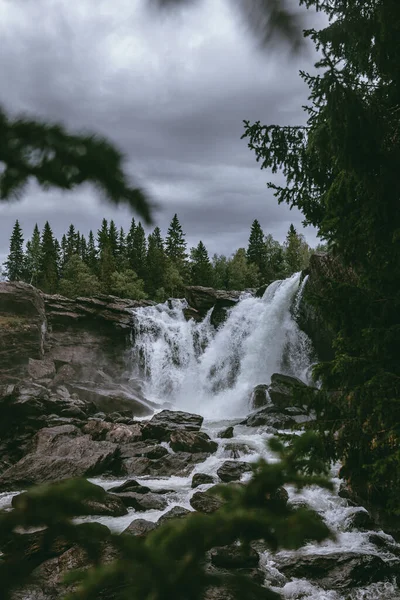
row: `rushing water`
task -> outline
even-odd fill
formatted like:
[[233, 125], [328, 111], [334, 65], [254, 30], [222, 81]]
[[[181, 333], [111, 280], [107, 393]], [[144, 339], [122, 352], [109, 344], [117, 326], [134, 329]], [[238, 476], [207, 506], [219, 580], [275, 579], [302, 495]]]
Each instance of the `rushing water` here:
[[229, 312], [226, 322], [215, 332], [210, 323], [210, 314], [200, 323], [186, 321], [183, 311], [185, 303], [181, 301], [135, 310], [135, 325], [134, 364], [142, 364], [146, 378], [146, 394], [150, 400], [161, 403], [168, 400], [181, 409], [200, 412], [204, 416], [211, 419], [244, 416], [249, 412], [249, 399], [255, 384], [269, 383], [272, 373], [278, 372], [296, 376], [306, 380], [312, 357], [311, 345], [307, 337], [299, 328], [290, 309], [298, 304], [299, 292], [299, 273], [288, 279], [272, 283], [260, 299], [246, 294]]

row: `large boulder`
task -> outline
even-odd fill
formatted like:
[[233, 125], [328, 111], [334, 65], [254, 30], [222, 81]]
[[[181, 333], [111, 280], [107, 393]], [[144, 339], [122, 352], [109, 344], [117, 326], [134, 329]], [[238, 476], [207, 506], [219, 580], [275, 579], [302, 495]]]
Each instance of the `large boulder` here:
[[171, 432], [174, 431], [199, 431], [203, 422], [203, 417], [199, 415], [189, 413], [180, 411], [163, 410], [152, 417], [150, 421], [147, 422], [143, 429], [143, 438], [148, 439], [154, 439], [160, 441], [169, 441]]
[[233, 544], [232, 545], [213, 548], [211, 551], [211, 562], [214, 566], [227, 569], [248, 568], [257, 567], [259, 562], [259, 556], [257, 552], [250, 547]]
[[238, 481], [244, 473], [249, 472], [252, 470], [249, 463], [237, 461], [225, 461], [222, 465], [217, 471], [217, 474], [223, 482], [227, 482]]
[[218, 510], [224, 503], [224, 501], [217, 497], [209, 493], [205, 492], [195, 492], [190, 500], [190, 504], [192, 508], [199, 512], [210, 514]]
[[201, 485], [206, 484], [215, 483], [215, 480], [213, 476], [208, 474], [200, 473], [196, 473], [193, 477], [191, 487], [195, 488]]
[[214, 441], [204, 432], [181, 431], [173, 431], [170, 436], [170, 445], [173, 450], [194, 453], [203, 453], [207, 452], [212, 453], [216, 452], [218, 448], [218, 444]]
[[0, 479], [0, 490], [6, 491], [28, 487], [34, 484], [65, 479], [73, 477], [101, 475], [106, 472], [118, 473], [120, 468], [120, 454], [118, 446], [109, 442], [94, 442], [89, 435], [83, 435], [80, 430], [72, 425], [63, 425], [57, 427], [41, 429], [34, 437], [32, 451], [3, 473]]
[[143, 519], [137, 519], [132, 521], [128, 527], [122, 533], [127, 534], [141, 537], [145, 537], [149, 533], [155, 529], [156, 529], [157, 525], [156, 523]]
[[123, 474], [130, 476], [142, 476], [147, 475], [163, 477], [176, 476], [186, 476], [190, 474], [194, 468], [196, 464], [203, 462], [207, 459], [210, 453], [194, 453], [178, 452], [174, 454], [167, 454], [161, 458], [157, 459], [153, 459], [143, 456], [123, 459], [122, 464]]
[[157, 494], [151, 493], [146, 493], [126, 492], [122, 492], [115, 496], [118, 500], [122, 502], [126, 507], [130, 507], [135, 509], [136, 511], [140, 512], [151, 510], [162, 510], [166, 508], [167, 502], [164, 498]]
[[365, 586], [372, 583], [389, 579], [394, 575], [394, 569], [398, 568], [398, 564], [394, 566], [375, 554], [360, 554], [349, 552], [338, 552], [329, 554], [295, 554], [288, 556], [275, 556], [276, 566], [280, 572], [289, 577], [302, 578], [317, 582], [319, 586], [327, 590], [347, 590], [359, 586]]
[[185, 297], [191, 307], [195, 308], [203, 317], [212, 308], [218, 306], [219, 309], [223, 308], [227, 308], [236, 304], [237, 303], [242, 292], [236, 291], [216, 290], [210, 287], [196, 286], [187, 286], [185, 289]]
[[281, 409], [287, 408], [289, 406], [301, 404], [302, 397], [310, 388], [302, 381], [298, 378], [277, 373], [274, 373], [271, 377], [271, 383], [268, 387], [268, 394], [273, 405]]
[[131, 415], [140, 416], [147, 416], [152, 414], [154, 409], [154, 405], [145, 399], [140, 390], [124, 385], [116, 383], [107, 383], [100, 386], [89, 381], [65, 384], [71, 393], [76, 393], [84, 400], [95, 405], [97, 410], [106, 413], [112, 413], [116, 411], [129, 411]]
[[167, 522], [176, 519], [180, 519], [184, 518], [190, 514], [191, 514], [191, 511], [183, 507], [179, 506], [175, 506], [162, 515], [158, 520], [157, 524], [162, 525]]
[[29, 358], [42, 359], [44, 352], [44, 339], [47, 326], [44, 303], [39, 291], [31, 285], [20, 282], [0, 282], [0, 379], [3, 384], [12, 382], [28, 374]]
[[250, 405], [252, 409], [258, 409], [268, 404], [269, 404], [270, 400], [268, 390], [269, 386], [265, 384], [258, 384], [253, 390], [250, 399]]

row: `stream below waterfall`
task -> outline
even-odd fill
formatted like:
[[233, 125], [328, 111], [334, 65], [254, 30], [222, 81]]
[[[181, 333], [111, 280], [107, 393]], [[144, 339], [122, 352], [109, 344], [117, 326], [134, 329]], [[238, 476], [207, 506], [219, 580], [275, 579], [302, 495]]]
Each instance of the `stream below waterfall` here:
[[[266, 444], [271, 435], [264, 427], [250, 427], [239, 423], [251, 412], [250, 398], [254, 385], [269, 384], [272, 373], [280, 373], [297, 377], [308, 383], [311, 366], [315, 358], [310, 340], [296, 325], [296, 315], [303, 287], [298, 274], [284, 281], [271, 284], [261, 299], [245, 293], [236, 305], [229, 310], [226, 321], [215, 331], [210, 322], [210, 313], [199, 323], [186, 320], [183, 313], [185, 302], [176, 300], [160, 305], [134, 310], [135, 331], [132, 343], [132, 377], [143, 377], [145, 397], [161, 407], [201, 414], [204, 418], [202, 430], [218, 443], [218, 450], [186, 476], [156, 477], [150, 476], [134, 477], [152, 490], [170, 489], [163, 497], [168, 500], [168, 508], [137, 513], [132, 508], [124, 517], [94, 517], [82, 519], [100, 522], [120, 533], [135, 519], [154, 521], [175, 506], [181, 506], [191, 510], [190, 499], [195, 492], [208, 490], [213, 484], [204, 484], [194, 489], [190, 488], [194, 473], [210, 474], [218, 481], [216, 473], [224, 461], [233, 459], [230, 447], [234, 442], [240, 450], [240, 461], [253, 462], [263, 457], [269, 461], [277, 460]], [[394, 581], [378, 581], [367, 586], [341, 591], [320, 587], [318, 583], [296, 578], [285, 578], [275, 566], [281, 556], [325, 555], [350, 553], [378, 556], [389, 562], [399, 561], [400, 547], [389, 535], [377, 530], [369, 531], [349, 527], [349, 520], [354, 513], [362, 510], [337, 495], [339, 480], [337, 476], [339, 465], [331, 469], [336, 491], [332, 492], [315, 487], [306, 488], [300, 494], [288, 488], [290, 502], [307, 503], [322, 516], [336, 535], [336, 539], [317, 544], [310, 543], [298, 551], [273, 553], [261, 552], [261, 568], [265, 571], [266, 582], [286, 599], [341, 600], [383, 600], [400, 599], [400, 591]], [[120, 480], [100, 478], [90, 480], [108, 489], [126, 481], [126, 477]], [[229, 425], [234, 425], [234, 438], [224, 440], [217, 434]], [[174, 453], [169, 444], [163, 442], [169, 453]], [[377, 536], [382, 541], [380, 549], [376, 544]]]
[[[96, 519], [117, 531], [123, 531], [135, 517], [155, 521], [174, 506], [181, 506], [192, 510], [189, 501], [194, 492], [206, 490], [214, 484], [203, 484], [194, 490], [190, 487], [194, 473], [206, 473], [216, 477], [216, 472], [223, 462], [232, 458], [229, 446], [233, 442], [246, 451], [241, 452], [240, 460], [251, 462], [263, 457], [270, 461], [277, 460], [265, 445], [271, 435], [260, 427], [250, 427], [238, 424], [250, 411], [250, 395], [255, 385], [269, 383], [271, 375], [276, 372], [295, 376], [307, 382], [314, 357], [310, 339], [297, 327], [296, 314], [305, 282], [301, 285], [297, 274], [287, 280], [271, 284], [261, 299], [245, 293], [236, 306], [229, 310], [226, 322], [215, 332], [210, 322], [210, 313], [199, 323], [186, 320], [183, 313], [184, 302], [176, 301], [135, 311], [135, 336], [132, 349], [132, 365], [141, 364], [145, 380], [145, 392], [148, 399], [160, 404], [171, 403], [171, 408], [201, 414], [205, 418], [202, 429], [219, 444], [218, 450], [203, 463], [196, 465], [190, 476], [162, 478], [138, 477], [152, 489], [169, 488], [169, 506], [164, 510], [135, 514], [133, 510], [125, 517]], [[299, 556], [318, 554], [349, 553], [375, 555], [390, 561], [395, 561], [400, 549], [391, 537], [382, 532], [348, 529], [350, 515], [362, 509], [351, 505], [337, 494], [340, 481], [337, 476], [339, 464], [332, 469], [335, 493], [315, 487], [306, 488], [300, 494], [288, 488], [290, 501], [308, 504], [321, 515], [336, 534], [336, 540], [318, 544], [309, 544], [294, 553]], [[294, 554], [282, 551], [276, 556], [266, 552], [261, 555], [261, 564], [268, 582], [287, 599], [341, 600], [387, 600], [400, 598], [400, 592], [395, 582], [380, 582], [343, 592], [323, 589], [316, 584], [303, 579], [285, 579], [274, 566], [277, 556]], [[234, 438], [230, 440], [218, 438], [218, 432], [230, 425], [234, 425]], [[378, 534], [391, 550], [379, 549], [373, 542], [373, 534]], [[107, 489], [119, 482], [94, 479]]]

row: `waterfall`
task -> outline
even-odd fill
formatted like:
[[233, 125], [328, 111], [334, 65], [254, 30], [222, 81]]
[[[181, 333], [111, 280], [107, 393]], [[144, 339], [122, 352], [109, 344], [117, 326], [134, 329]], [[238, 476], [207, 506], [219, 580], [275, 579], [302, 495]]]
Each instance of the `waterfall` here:
[[171, 402], [176, 408], [200, 413], [211, 419], [240, 417], [248, 413], [251, 392], [256, 384], [269, 383], [272, 373], [279, 372], [299, 377], [306, 381], [312, 354], [309, 339], [297, 326], [291, 307], [298, 301], [300, 273], [285, 280], [273, 282], [267, 289], [261, 299], [244, 294], [236, 306], [230, 309], [226, 321], [215, 331], [210, 322], [210, 312], [202, 322], [186, 321], [183, 311], [186, 302], [177, 300], [160, 305], [134, 309], [135, 332], [132, 351], [134, 365], [140, 364], [145, 377], [145, 392], [149, 400], [160, 403]]

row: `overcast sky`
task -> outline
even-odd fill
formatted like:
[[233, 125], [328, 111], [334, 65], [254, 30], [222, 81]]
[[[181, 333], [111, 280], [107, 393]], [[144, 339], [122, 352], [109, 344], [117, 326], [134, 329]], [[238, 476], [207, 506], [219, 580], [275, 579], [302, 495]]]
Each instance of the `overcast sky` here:
[[[299, 56], [292, 56], [282, 47], [260, 53], [232, 7], [236, 0], [200, 0], [194, 8], [156, 17], [146, 8], [147, 0], [0, 0], [0, 104], [13, 113], [27, 113], [63, 123], [73, 131], [90, 130], [107, 136], [127, 154], [126, 170], [148, 190], [160, 207], [154, 214], [154, 224], [160, 226], [164, 235], [173, 214], [177, 211], [190, 247], [202, 239], [210, 252], [230, 254], [238, 247], [247, 245], [251, 222], [257, 217], [265, 231], [282, 242], [292, 221], [312, 246], [318, 243], [313, 228], [302, 229], [300, 213], [276, 202], [266, 185], [269, 173], [260, 170], [245, 140], [240, 139], [243, 132], [243, 119], [271, 124], [303, 123], [305, 118], [301, 107], [307, 99], [307, 88], [298, 75], [299, 69], [311, 69], [316, 57], [310, 47]], [[0, 205], [0, 261], [4, 260], [15, 218], [20, 220], [26, 237], [30, 237], [35, 221], [41, 227], [48, 218], [56, 235], [60, 237], [72, 221], [83, 233], [98, 229], [102, 218], [114, 219], [118, 226], [129, 228], [131, 215], [127, 209], [118, 209], [103, 203], [89, 185], [72, 192], [43, 191], [32, 183], [21, 201]]]

